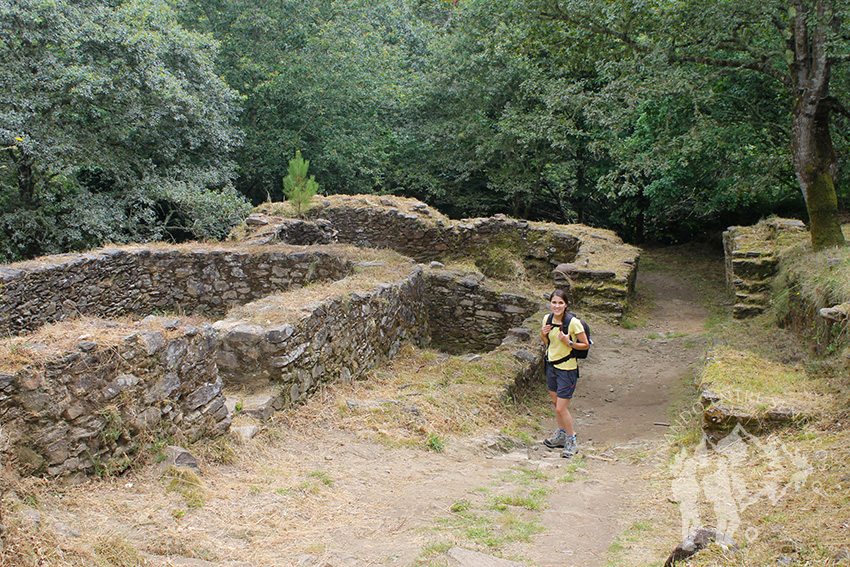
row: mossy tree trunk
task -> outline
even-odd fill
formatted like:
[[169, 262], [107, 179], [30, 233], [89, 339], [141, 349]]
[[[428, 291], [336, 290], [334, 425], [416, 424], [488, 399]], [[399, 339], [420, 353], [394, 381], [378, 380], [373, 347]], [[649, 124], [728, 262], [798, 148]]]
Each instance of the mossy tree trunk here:
[[[793, 136], [792, 140], [795, 172], [806, 203], [809, 216], [812, 246], [815, 251], [828, 247], [845, 244], [838, 213], [837, 195], [834, 184], [834, 175], [836, 160], [829, 131], [829, 110], [821, 107], [827, 106], [823, 101], [814, 104], [804, 101], [799, 101], [795, 110]], [[808, 110], [812, 106], [816, 107], [814, 111]]]
[[812, 246], [815, 251], [831, 246], [844, 245], [845, 241], [838, 215], [838, 204], [834, 181], [836, 162], [830, 131], [830, 119], [833, 106], [838, 104], [829, 95], [829, 85], [832, 62], [826, 52], [826, 29], [822, 19], [825, 11], [831, 12], [831, 2], [816, 1], [816, 11], [821, 23], [810, 24], [812, 14], [807, 14], [801, 1], [794, 1], [792, 10], [793, 34], [787, 41], [787, 50], [794, 55], [790, 65], [790, 79], [795, 92], [799, 94], [794, 106], [792, 136], [792, 145], [795, 172], [806, 203], [809, 216]]

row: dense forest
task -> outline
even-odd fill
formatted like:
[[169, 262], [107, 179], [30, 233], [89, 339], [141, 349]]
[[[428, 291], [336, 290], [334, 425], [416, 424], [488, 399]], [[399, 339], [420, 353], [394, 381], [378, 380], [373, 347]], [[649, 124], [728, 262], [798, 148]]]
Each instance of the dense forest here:
[[843, 243], [837, 214], [847, 209], [850, 138], [850, 3], [844, 0], [395, 0], [0, 0], [0, 261], [11, 261], [114, 242], [222, 238], [256, 203], [282, 199], [288, 163], [300, 150], [323, 193], [379, 193], [416, 197], [457, 218], [505, 213], [515, 217], [608, 227], [635, 243], [687, 241], [770, 215], [794, 216], [810, 222], [814, 248]]

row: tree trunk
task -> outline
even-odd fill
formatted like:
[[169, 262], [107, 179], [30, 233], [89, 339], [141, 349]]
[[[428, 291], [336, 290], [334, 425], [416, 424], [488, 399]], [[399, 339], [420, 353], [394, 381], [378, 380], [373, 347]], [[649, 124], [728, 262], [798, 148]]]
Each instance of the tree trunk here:
[[36, 177], [31, 160], [21, 151], [14, 147], [5, 148], [14, 166], [14, 170], [18, 191], [18, 195], [21, 205], [25, 209], [33, 209], [37, 207], [36, 198]]
[[829, 105], [823, 100], [815, 102], [804, 100], [809, 97], [802, 97], [794, 110], [793, 138], [792, 142], [795, 172], [805, 200], [809, 216], [812, 246], [815, 251], [832, 246], [844, 245], [845, 241], [838, 215], [838, 205], [833, 175], [836, 167], [836, 161], [829, 129]]
[[[795, 172], [805, 200], [809, 216], [812, 247], [815, 251], [832, 246], [844, 245], [845, 241], [838, 215], [838, 205], [834, 182], [836, 158], [831, 139], [830, 128], [831, 103], [829, 99], [829, 86], [831, 70], [831, 62], [826, 51], [826, 39], [823, 18], [826, 13], [833, 13], [830, 0], [817, 0], [814, 6], [807, 6], [800, 0], [794, 0], [791, 4], [793, 8], [793, 33], [788, 45], [793, 49], [794, 59], [790, 69], [792, 84], [798, 94], [793, 113], [792, 144]], [[807, 8], [811, 9], [816, 13], [807, 13]]]

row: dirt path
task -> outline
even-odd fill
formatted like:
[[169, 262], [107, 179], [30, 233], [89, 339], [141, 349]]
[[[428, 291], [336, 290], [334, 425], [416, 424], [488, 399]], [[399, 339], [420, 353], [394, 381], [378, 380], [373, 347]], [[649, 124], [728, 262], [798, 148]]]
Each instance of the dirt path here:
[[593, 566], [605, 564], [605, 552], [634, 515], [626, 513], [642, 505], [636, 499], [642, 492], [645, 476], [654, 465], [648, 457], [669, 430], [664, 424], [675, 424], [676, 417], [671, 411], [671, 403], [686, 390], [684, 384], [704, 354], [704, 340], [699, 334], [704, 330], [709, 311], [700, 305], [701, 298], [694, 287], [670, 271], [644, 271], [640, 273], [638, 282], [642, 293], [653, 296], [653, 307], [645, 324], [632, 330], [599, 324], [594, 327], [596, 339], [592, 358], [582, 365], [582, 379], [572, 406], [579, 438], [590, 456], [586, 463], [587, 479], [565, 485], [549, 498], [549, 508], [544, 515], [545, 533], [526, 554], [540, 566]]
[[[171, 490], [152, 468], [90, 487], [42, 497], [54, 525], [81, 526], [86, 538], [93, 535], [119, 549], [125, 541], [148, 557], [149, 564], [176, 567], [236, 567], [295, 566], [336, 567], [453, 565], [444, 552], [457, 544], [540, 567], [604, 566], [606, 551], [628, 525], [652, 464], [647, 456], [669, 430], [657, 423], [674, 421], [668, 409], [704, 350], [701, 336], [708, 314], [695, 287], [679, 271], [642, 269], [638, 282], [639, 293], [651, 307], [643, 324], [631, 330], [594, 321], [595, 346], [591, 358], [582, 365], [582, 376], [572, 405], [582, 458], [572, 462], [538, 444], [502, 453], [483, 449], [495, 441], [487, 435], [449, 443], [442, 453], [379, 444], [328, 423], [271, 432], [263, 448], [246, 443], [238, 465], [218, 465], [203, 474], [207, 497], [203, 506], [186, 510], [185, 494]], [[528, 418], [545, 421], [543, 429], [549, 432], [555, 423], [546, 405], [547, 395], [542, 387], [535, 395], [542, 410]]]

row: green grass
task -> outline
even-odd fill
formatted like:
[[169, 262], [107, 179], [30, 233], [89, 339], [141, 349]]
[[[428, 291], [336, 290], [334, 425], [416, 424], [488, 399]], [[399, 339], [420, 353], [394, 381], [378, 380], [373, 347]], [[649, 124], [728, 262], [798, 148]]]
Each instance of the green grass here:
[[511, 506], [524, 508], [530, 510], [536, 511], [544, 509], [546, 505], [546, 497], [550, 490], [543, 488], [537, 488], [526, 494], [517, 494], [501, 495], [493, 497], [491, 505], [492, 509], [504, 511]]
[[536, 481], [544, 481], [550, 478], [546, 473], [539, 470], [522, 467], [518, 467], [506, 471], [502, 471], [499, 476], [501, 480], [505, 481], [518, 483], [524, 485], [528, 485], [533, 483]]
[[437, 555], [444, 552], [447, 542], [472, 549], [487, 549], [489, 553], [498, 554], [517, 543], [527, 543], [544, 529], [540, 522], [540, 514], [548, 505], [547, 498], [552, 489], [552, 478], [548, 474], [526, 467], [515, 468], [497, 473], [488, 484], [471, 488], [468, 493], [468, 497], [459, 499], [452, 503], [447, 517], [437, 519], [434, 525], [428, 530], [436, 539], [424, 547], [415, 565], [445, 565]]
[[307, 473], [308, 477], [316, 479], [324, 485], [329, 487], [333, 486], [334, 482], [330, 477], [326, 471], [318, 470], [316, 471], [311, 471]]
[[426, 445], [428, 449], [435, 452], [440, 453], [444, 452], [445, 448], [445, 441], [438, 435], [432, 433], [428, 435], [426, 441]]
[[803, 372], [801, 368], [775, 362], [754, 352], [743, 352], [731, 347], [718, 347], [711, 351], [701, 377], [701, 383], [710, 386], [713, 390], [722, 391], [736, 390], [757, 394], [778, 394], [800, 390], [804, 383], [801, 379]]
[[163, 479], [167, 481], [166, 492], [177, 492], [183, 495], [185, 503], [189, 508], [200, 508], [204, 506], [206, 499], [206, 491], [199, 476], [189, 468], [178, 468], [172, 466], [164, 474]]

